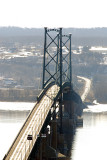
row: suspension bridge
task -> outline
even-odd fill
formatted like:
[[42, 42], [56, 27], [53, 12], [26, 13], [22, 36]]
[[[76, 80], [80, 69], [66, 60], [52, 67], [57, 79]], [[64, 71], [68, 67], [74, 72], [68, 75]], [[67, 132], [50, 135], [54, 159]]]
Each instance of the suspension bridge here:
[[[25, 122], [16, 137], [13, 143], [6, 154], [3, 160], [42, 160], [67, 159], [68, 150], [70, 149], [70, 145], [69, 141], [71, 136], [74, 132], [77, 121], [77, 117], [82, 115], [82, 111], [84, 106], [80, 97], [73, 89], [72, 78], [72, 59], [71, 54], [72, 56], [71, 49], [71, 34], [67, 35], [63, 35], [62, 28], [52, 29], [44, 28], [44, 45], [43, 68], [42, 90], [40, 94], [37, 98], [37, 102], [32, 110], [29, 114]], [[51, 51], [52, 48], [54, 48], [54, 52]]]

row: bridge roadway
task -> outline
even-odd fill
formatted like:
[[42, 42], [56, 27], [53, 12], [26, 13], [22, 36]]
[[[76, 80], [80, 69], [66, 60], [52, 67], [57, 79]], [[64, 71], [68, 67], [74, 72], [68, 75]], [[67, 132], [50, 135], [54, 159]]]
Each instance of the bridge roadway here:
[[[34, 145], [41, 130], [47, 116], [54, 102], [54, 100], [53, 100], [57, 95], [59, 91], [59, 87], [57, 85], [53, 85], [47, 90], [45, 94], [40, 101], [41, 102], [37, 102], [32, 110], [28, 116], [28, 117], [18, 134], [9, 150], [5, 156], [4, 160], [27, 160], [31, 151], [32, 151]], [[28, 135], [31, 136], [32, 141], [27, 139]]]

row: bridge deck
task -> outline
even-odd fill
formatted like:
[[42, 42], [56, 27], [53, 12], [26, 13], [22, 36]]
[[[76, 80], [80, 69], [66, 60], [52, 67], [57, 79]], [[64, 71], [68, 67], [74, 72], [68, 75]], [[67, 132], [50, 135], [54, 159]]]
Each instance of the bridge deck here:
[[[37, 134], [38, 136], [40, 132], [46, 118], [48, 114], [50, 109], [54, 102], [53, 99], [55, 98], [59, 91], [59, 87], [56, 85], [52, 85], [54, 86], [50, 87], [42, 98], [40, 102], [36, 104], [30, 113], [28, 117], [20, 131], [17, 136], [9, 150], [5, 158], [5, 160], [27, 160], [31, 151], [32, 150], [35, 143], [37, 139]], [[28, 135], [31, 136], [32, 140], [27, 140]]]

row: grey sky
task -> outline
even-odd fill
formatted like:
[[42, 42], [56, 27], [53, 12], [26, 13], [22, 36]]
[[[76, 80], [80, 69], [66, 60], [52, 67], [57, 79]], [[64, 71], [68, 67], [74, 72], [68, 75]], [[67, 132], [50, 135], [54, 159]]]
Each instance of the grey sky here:
[[43, 26], [52, 27], [107, 27], [107, 22], [106, 18], [107, 12], [107, 1], [105, 0], [0, 0], [0, 26], [9, 26], [30, 27], [45, 27]]

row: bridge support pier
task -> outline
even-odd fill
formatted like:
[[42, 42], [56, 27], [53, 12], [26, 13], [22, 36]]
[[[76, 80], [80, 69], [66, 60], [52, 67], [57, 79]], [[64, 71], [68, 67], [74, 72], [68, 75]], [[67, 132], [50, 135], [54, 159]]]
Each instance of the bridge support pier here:
[[[46, 131], [46, 132], [43, 134], [47, 136], [45, 137], [40, 137], [41, 141], [40, 139], [39, 152], [36, 154], [35, 159], [36, 160], [66, 160], [66, 156], [59, 152], [58, 144], [62, 145], [62, 149], [63, 148], [64, 140], [64, 136], [63, 134], [59, 135], [57, 129], [58, 124], [57, 120], [51, 120], [50, 123], [50, 131], [47, 131], [47, 128]], [[30, 159], [32, 160], [32, 158]]]
[[51, 122], [52, 134], [51, 139], [52, 137], [51, 145], [53, 148], [57, 150], [57, 121], [56, 120], [52, 120]]

